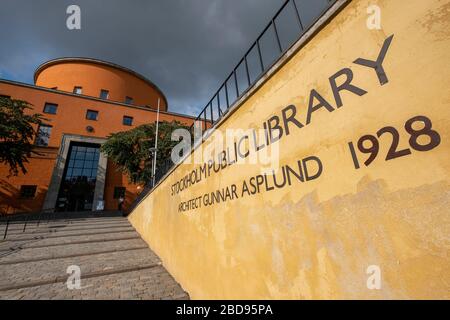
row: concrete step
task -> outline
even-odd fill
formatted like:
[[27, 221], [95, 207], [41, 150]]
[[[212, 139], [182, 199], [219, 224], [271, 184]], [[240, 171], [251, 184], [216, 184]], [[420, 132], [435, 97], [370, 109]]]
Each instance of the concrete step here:
[[[92, 221], [72, 221], [68, 220], [52, 221], [47, 222], [47, 220], [35, 221], [30, 221], [26, 222], [24, 221], [16, 222], [18, 221], [10, 222], [8, 227], [8, 231], [18, 230], [18, 231], [22, 232], [26, 223], [25, 231], [46, 228], [55, 228], [59, 226], [70, 227], [75, 227], [80, 228], [94, 226], [112, 226], [110, 227], [118, 226], [127, 225], [129, 224], [127, 220], [123, 219], [115, 221], [109, 221], [105, 219], [100, 220]], [[6, 225], [2, 224], [0, 227], [0, 231], [5, 229]]]
[[8, 229], [8, 236], [28, 234], [37, 234], [54, 232], [65, 231], [95, 230], [119, 228], [123, 228], [130, 227], [130, 223], [124, 223], [117, 224], [98, 224], [100, 223], [83, 225], [71, 224], [58, 224], [50, 225], [52, 224], [34, 225], [27, 225], [24, 230], [24, 225], [17, 226], [13, 226]]
[[109, 241], [93, 245], [92, 242], [80, 244], [68, 244], [60, 246], [45, 246], [20, 249], [0, 253], [0, 268], [7, 264], [15, 264], [45, 260], [58, 259], [65, 257], [73, 257], [126, 250], [138, 249], [143, 249], [148, 247], [144, 241], [138, 238], [137, 239]]
[[92, 221], [101, 219], [103, 220], [107, 219], [112, 221], [120, 219], [126, 219], [121, 213], [117, 212], [102, 212], [96, 213], [83, 212], [79, 213], [51, 213], [49, 216], [47, 213], [39, 215], [39, 214], [27, 214], [4, 216], [0, 216], [0, 225], [5, 223], [8, 219], [11, 222], [22, 222], [27, 220], [30, 221], [39, 221], [37, 220], [46, 221], [48, 220], [53, 221], [61, 221], [65, 220], [78, 221], [92, 220]]
[[[26, 232], [22, 232], [23, 225], [13, 223], [7, 241], [0, 241], [0, 299], [189, 299], [189, 297], [164, 268], [159, 258], [149, 248], [126, 219], [122, 217], [101, 217], [65, 220], [61, 219], [27, 226]], [[81, 271], [81, 289], [71, 290], [66, 283], [69, 276], [67, 272], [69, 266], [79, 266]]]
[[23, 247], [36, 245], [37, 246], [41, 246], [40, 243], [47, 243], [52, 246], [60, 244], [70, 243], [74, 241], [77, 242], [84, 241], [84, 240], [92, 242], [99, 242], [108, 241], [115, 238], [119, 239], [124, 238], [129, 238], [138, 236], [135, 230], [125, 230], [127, 231], [115, 232], [101, 232], [86, 234], [80, 234], [63, 236], [57, 235], [56, 236], [50, 235], [44, 237], [42, 236], [30, 236], [12, 240], [2, 241], [0, 243], [0, 252], [7, 251], [14, 249], [19, 249]]
[[2, 265], [0, 267], [1, 272], [0, 281], [0, 291], [17, 288], [48, 284], [57, 282], [61, 279], [67, 279], [68, 275], [67, 270], [69, 266], [75, 265], [80, 267], [81, 271], [81, 278], [85, 274], [92, 274], [99, 275], [110, 272], [114, 273], [118, 270], [125, 268], [130, 270], [139, 269], [145, 266], [159, 265], [160, 259], [148, 248], [141, 249], [86, 255], [67, 258], [58, 258], [33, 262]]
[[144, 300], [165, 299], [185, 300], [190, 299], [188, 295], [175, 281], [162, 266], [158, 265], [140, 270], [117, 273], [102, 276], [81, 278], [81, 288], [69, 290], [65, 281], [45, 285], [0, 291], [0, 300], [11, 299], [17, 300], [20, 299], [56, 299], [60, 300], [67, 299], [92, 299], [99, 300], [122, 299], [135, 299]]
[[0, 244], [0, 252], [4, 251], [8, 251], [12, 249], [29, 248], [33, 248], [45, 246], [62, 246], [68, 244], [73, 244], [92, 243], [96, 245], [95, 243], [100, 243], [109, 241], [135, 239], [141, 237], [133, 230], [129, 230], [131, 231], [119, 232], [106, 233], [87, 235], [78, 235], [63, 237], [54, 237], [33, 239], [29, 240], [17, 241], [6, 241]]
[[57, 246], [61, 246], [73, 244], [79, 244], [90, 243], [94, 245], [98, 245], [104, 242], [115, 241], [127, 240], [134, 239], [140, 239], [139, 235], [133, 231], [126, 231], [128, 232], [113, 233], [76, 236], [72, 236], [51, 238], [47, 238], [31, 240], [20, 241], [10, 242], [5, 242], [4, 244], [0, 244], [0, 252], [12, 250], [31, 248], [48, 247]]
[[118, 227], [108, 228], [100, 230], [98, 229], [88, 229], [64, 230], [64, 228], [53, 229], [49, 229], [43, 232], [36, 232], [13, 234], [8, 234], [7, 239], [9, 241], [16, 241], [31, 240], [37, 237], [49, 238], [52, 237], [63, 237], [81, 235], [105, 234], [110, 233], [116, 233], [128, 231], [134, 231], [131, 225]]

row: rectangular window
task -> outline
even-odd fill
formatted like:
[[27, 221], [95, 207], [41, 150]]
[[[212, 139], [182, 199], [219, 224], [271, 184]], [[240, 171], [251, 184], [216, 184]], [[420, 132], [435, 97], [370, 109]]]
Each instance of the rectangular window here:
[[100, 93], [100, 98], [103, 99], [107, 100], [109, 97], [109, 91], [107, 90], [102, 89]]
[[91, 110], [87, 110], [86, 117], [86, 119], [90, 120], [94, 120], [94, 121], [98, 120], [98, 111]]
[[73, 93], [78, 94], [82, 94], [82, 87], [80, 87], [76, 86], [75, 88], [74, 86], [74, 90]]
[[123, 118], [123, 125], [130, 126], [132, 126], [133, 122], [133, 117], [125, 116]]
[[48, 146], [52, 127], [48, 125], [40, 125], [37, 134], [35, 144], [38, 146]]
[[51, 103], [45, 103], [44, 109], [43, 112], [45, 113], [52, 114], [56, 114], [57, 112], [58, 105]]
[[119, 199], [120, 197], [125, 198], [125, 196], [126, 188], [124, 187], [115, 187], [114, 190], [114, 199]]
[[133, 102], [134, 102], [132, 97], [128, 97], [128, 95], [125, 99], [125, 103], [128, 104], [133, 104]]
[[22, 185], [20, 189], [20, 198], [27, 199], [29, 199], [34, 198], [36, 193], [37, 187], [36, 185]]

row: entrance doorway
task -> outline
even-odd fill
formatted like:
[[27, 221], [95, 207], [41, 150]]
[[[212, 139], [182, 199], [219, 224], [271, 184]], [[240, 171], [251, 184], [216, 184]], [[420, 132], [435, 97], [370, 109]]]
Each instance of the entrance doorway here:
[[70, 147], [61, 185], [58, 196], [57, 205], [57, 211], [88, 211], [92, 210], [94, 200], [94, 196], [100, 152], [100, 145], [74, 142], [72, 142]]

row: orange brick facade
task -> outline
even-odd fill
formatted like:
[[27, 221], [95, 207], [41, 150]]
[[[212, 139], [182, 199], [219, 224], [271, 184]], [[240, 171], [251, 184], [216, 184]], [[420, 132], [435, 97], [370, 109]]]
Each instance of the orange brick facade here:
[[[85, 137], [105, 138], [112, 133], [129, 130], [137, 126], [155, 122], [157, 117], [156, 106], [159, 98], [161, 104], [160, 121], [169, 121], [176, 120], [189, 125], [193, 123], [193, 118], [179, 114], [167, 112], [167, 104], [166, 99], [160, 90], [146, 79], [127, 69], [104, 62], [89, 59], [77, 61], [61, 59], [58, 63], [49, 62], [38, 68], [35, 77], [36, 86], [0, 79], [0, 95], [10, 96], [12, 98], [26, 101], [34, 106], [30, 113], [42, 113], [52, 128], [47, 147], [36, 147], [40, 154], [32, 156], [26, 166], [28, 173], [9, 177], [9, 167], [0, 164], [0, 211], [10, 213], [42, 211], [48, 189], [62, 149], [61, 144], [64, 135], [74, 135]], [[115, 187], [126, 187], [125, 207], [131, 203], [141, 191], [141, 187], [128, 183], [128, 178], [117, 171], [113, 163], [108, 160], [107, 165], [103, 199], [107, 210], [117, 209], [118, 200], [113, 197]], [[37, 185], [37, 190], [33, 199], [20, 198], [20, 188], [24, 185]], [[46, 102], [57, 105], [57, 114], [43, 113]], [[98, 111], [98, 120], [89, 120], [85, 117], [88, 110]], [[123, 116], [133, 117], [132, 127], [123, 124]], [[108, 100], [100, 98], [100, 90], [109, 90]], [[81, 86], [83, 91], [81, 95], [72, 93], [75, 86]], [[125, 97], [133, 97], [133, 105], [124, 103]]]

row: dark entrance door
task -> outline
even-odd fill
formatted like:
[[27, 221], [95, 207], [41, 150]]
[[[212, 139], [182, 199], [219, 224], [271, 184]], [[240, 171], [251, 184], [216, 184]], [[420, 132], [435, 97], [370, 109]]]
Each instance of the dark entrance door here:
[[100, 154], [99, 145], [78, 143], [72, 143], [69, 149], [68, 159], [64, 173], [58, 197], [57, 206], [57, 211], [85, 211], [92, 210], [99, 158]]

